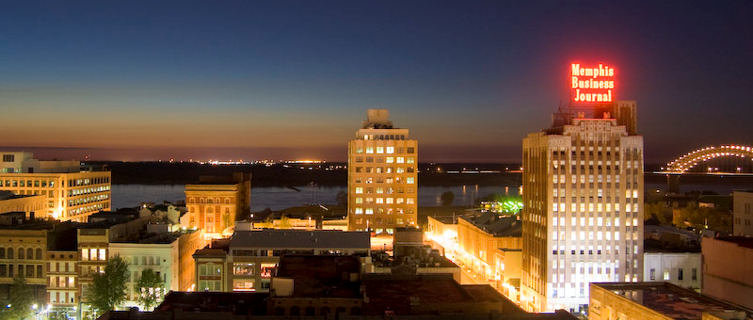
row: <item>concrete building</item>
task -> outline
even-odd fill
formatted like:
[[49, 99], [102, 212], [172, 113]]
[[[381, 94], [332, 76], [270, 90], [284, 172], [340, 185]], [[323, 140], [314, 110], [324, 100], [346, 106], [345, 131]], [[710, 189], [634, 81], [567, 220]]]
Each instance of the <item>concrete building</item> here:
[[747, 192], [735, 191], [733, 194], [733, 235], [738, 236], [753, 236], [753, 192]]
[[16, 195], [9, 191], [0, 191], [0, 214], [15, 212], [23, 212], [26, 219], [31, 219], [33, 214], [34, 217], [43, 218], [47, 216], [47, 200], [45, 196], [41, 195]]
[[86, 221], [86, 217], [101, 210], [109, 210], [111, 201], [110, 182], [111, 173], [107, 171], [82, 170], [80, 162], [76, 161], [44, 161], [33, 159], [32, 153], [24, 152], [0, 152], [2, 159], [0, 163], [0, 190], [7, 190], [19, 195], [41, 195], [46, 197], [46, 212], [35, 212], [38, 217], [45, 215], [63, 221], [71, 220], [82, 222]]
[[552, 128], [528, 135], [523, 141], [523, 262], [521, 297], [523, 308], [529, 311], [549, 311], [557, 309], [583, 310], [588, 301], [588, 283], [610, 281], [643, 281], [643, 138], [632, 134], [607, 112], [587, 117], [583, 111], [575, 115], [563, 112], [555, 114]]
[[271, 279], [278, 266], [281, 256], [288, 254], [329, 255], [356, 255], [368, 257], [370, 250], [370, 238], [368, 232], [348, 232], [329, 230], [283, 230], [263, 229], [265, 230], [236, 231], [228, 242], [214, 241], [211, 247], [199, 250], [193, 256], [195, 260], [197, 291], [214, 291], [261, 292], [269, 290]]
[[643, 271], [644, 277], [644, 281], [651, 282], [668, 282], [681, 287], [695, 290], [700, 292], [702, 284], [702, 257], [700, 252], [668, 252], [648, 251], [644, 253], [644, 266]]
[[753, 237], [738, 237], [710, 238], [705, 236], [702, 240], [703, 268], [703, 287], [702, 292], [707, 295], [735, 303], [753, 309]]
[[200, 177], [200, 184], [189, 184], [185, 186], [186, 205], [188, 209], [189, 219], [189, 226], [204, 230], [205, 238], [222, 238], [231, 235], [236, 219], [246, 219], [250, 213], [250, 173], [234, 173], [232, 180], [219, 177]]
[[628, 283], [590, 283], [590, 302], [587, 316], [591, 320], [676, 320], [748, 320], [753, 319], [753, 314], [751, 310], [704, 295], [700, 295], [695, 291], [679, 287], [666, 282], [632, 282]]
[[418, 160], [417, 140], [409, 139], [409, 130], [394, 128], [389, 118], [389, 111], [382, 109], [368, 109], [368, 119], [356, 133], [356, 138], [348, 143], [348, 229], [352, 231], [368, 230], [377, 234], [392, 234], [397, 227], [417, 227], [417, 191], [418, 185], [417, 164]]

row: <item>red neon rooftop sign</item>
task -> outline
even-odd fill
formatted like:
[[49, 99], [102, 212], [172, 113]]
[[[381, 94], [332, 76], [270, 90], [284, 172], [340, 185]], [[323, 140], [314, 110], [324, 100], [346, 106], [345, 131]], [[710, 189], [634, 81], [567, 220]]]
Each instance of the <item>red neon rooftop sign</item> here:
[[601, 64], [593, 66], [584, 66], [579, 63], [571, 63], [570, 82], [571, 98], [571, 102], [580, 103], [606, 103], [615, 101], [613, 92], [615, 88], [615, 69], [607, 65]]

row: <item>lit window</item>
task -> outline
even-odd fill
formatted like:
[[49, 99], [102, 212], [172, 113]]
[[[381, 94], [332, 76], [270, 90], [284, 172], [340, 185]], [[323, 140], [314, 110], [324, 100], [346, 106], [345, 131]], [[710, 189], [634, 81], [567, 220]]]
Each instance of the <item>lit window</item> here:
[[395, 153], [394, 152], [394, 148], [395, 147], [390, 146], [386, 147], [386, 153], [389, 154]]
[[373, 213], [373, 208], [366, 208], [365, 213], [368, 214], [373, 214], [374, 212]]
[[374, 148], [372, 147], [367, 147], [366, 149], [366, 153], [369, 154], [373, 154], [374, 152]]
[[356, 204], [360, 204], [363, 203], [363, 198], [358, 197], [358, 198], [355, 199]]
[[363, 188], [361, 187], [356, 187], [355, 189], [355, 193], [358, 194], [362, 194], [363, 192]]
[[404, 163], [405, 161], [404, 157], [396, 157], [396, 163]]
[[384, 147], [376, 147], [376, 153], [380, 154], [383, 153], [384, 153]]
[[[413, 157], [407, 157], [407, 161], [406, 162], [410, 164], [413, 164], [415, 162], [415, 158]], [[411, 153], [413, 152], [408, 152]], [[410, 147], [409, 149], [411, 149]]]
[[363, 212], [363, 208], [355, 208], [355, 214], [362, 214]]
[[393, 204], [394, 202], [394, 198], [388, 197], [390, 198], [386, 198], [386, 203], [389, 204]]
[[394, 157], [386, 157], [385, 159], [385, 163], [394, 163]]
[[106, 260], [106, 249], [99, 249], [99, 260]]
[[412, 184], [414, 183], [414, 179], [413, 177], [410, 177], [406, 178], [406, 183], [408, 184]]
[[382, 204], [384, 203], [384, 199], [382, 198], [376, 198], [376, 203], [378, 204]]
[[416, 201], [412, 198], [406, 198], [406, 203], [409, 204], [414, 204], [414, 201]]

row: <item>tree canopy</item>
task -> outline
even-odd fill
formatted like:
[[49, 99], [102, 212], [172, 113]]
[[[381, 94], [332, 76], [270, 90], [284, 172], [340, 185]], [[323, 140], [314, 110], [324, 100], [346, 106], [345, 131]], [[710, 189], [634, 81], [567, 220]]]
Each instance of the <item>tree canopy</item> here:
[[144, 306], [144, 310], [151, 310], [159, 301], [163, 297], [164, 291], [164, 283], [161, 278], [160, 275], [151, 269], [144, 269], [142, 272], [136, 286], [139, 292], [138, 301]]
[[96, 313], [100, 314], [114, 309], [125, 301], [126, 297], [126, 286], [128, 275], [128, 265], [120, 256], [116, 256], [109, 259], [104, 269], [104, 272], [94, 274], [91, 286], [85, 295], [88, 302], [96, 311]]

